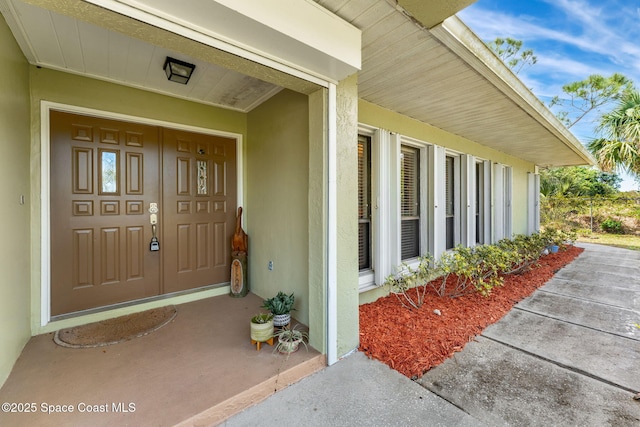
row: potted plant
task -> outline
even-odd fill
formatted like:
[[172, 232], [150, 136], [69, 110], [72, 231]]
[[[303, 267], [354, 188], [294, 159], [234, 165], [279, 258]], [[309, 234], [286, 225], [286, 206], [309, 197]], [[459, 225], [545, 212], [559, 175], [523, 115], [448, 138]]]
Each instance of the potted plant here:
[[273, 315], [269, 313], [261, 313], [252, 317], [250, 322], [251, 328], [251, 344], [257, 344], [257, 350], [260, 350], [260, 346], [262, 342], [266, 342], [273, 346], [274, 326]]
[[289, 354], [298, 350], [300, 343], [302, 343], [308, 351], [308, 348], [305, 340], [308, 340], [308, 333], [297, 328], [298, 324], [291, 328], [284, 328], [275, 334], [275, 337], [277, 337], [278, 341], [274, 350], [284, 354]]
[[290, 323], [290, 312], [294, 310], [293, 306], [295, 299], [293, 292], [289, 295], [279, 291], [277, 295], [274, 297], [264, 300], [262, 307], [268, 309], [274, 316], [274, 326], [281, 327]]

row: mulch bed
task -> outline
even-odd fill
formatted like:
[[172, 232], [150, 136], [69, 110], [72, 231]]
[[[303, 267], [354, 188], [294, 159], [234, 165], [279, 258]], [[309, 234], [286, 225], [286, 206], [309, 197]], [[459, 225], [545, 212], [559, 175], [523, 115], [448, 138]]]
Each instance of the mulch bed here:
[[[487, 327], [502, 318], [515, 304], [528, 296], [545, 283], [561, 268], [576, 258], [584, 249], [570, 246], [556, 253], [543, 256], [532, 269], [522, 274], [505, 276], [504, 285], [494, 289], [488, 298], [475, 293], [456, 298], [440, 297], [429, 287], [424, 304], [418, 309], [409, 309], [403, 306], [394, 294], [379, 299], [372, 303], [361, 305], [359, 310], [360, 328], [360, 350], [369, 356], [381, 361], [409, 378], [419, 378], [428, 370], [440, 364], [471, 341]], [[439, 309], [440, 316], [433, 311]]]

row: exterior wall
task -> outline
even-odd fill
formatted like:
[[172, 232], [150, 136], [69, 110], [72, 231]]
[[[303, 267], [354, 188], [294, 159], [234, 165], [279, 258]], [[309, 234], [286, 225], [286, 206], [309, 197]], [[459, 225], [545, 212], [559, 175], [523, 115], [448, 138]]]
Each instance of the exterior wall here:
[[[511, 167], [513, 172], [512, 191], [512, 233], [517, 234], [527, 232], [527, 178], [527, 172], [535, 172], [535, 165], [517, 158], [495, 150], [421, 122], [380, 107], [374, 104], [361, 100], [359, 100], [359, 123], [382, 129], [428, 143], [437, 145], [495, 163], [500, 163]], [[367, 303], [387, 294], [387, 289], [380, 287], [369, 291], [360, 293], [360, 303]]]
[[[177, 304], [204, 297], [214, 295], [221, 290], [209, 291], [122, 308], [109, 312], [103, 312], [52, 323], [47, 326], [41, 326], [41, 276], [40, 272], [41, 254], [41, 211], [40, 194], [41, 166], [40, 162], [41, 154], [40, 113], [41, 101], [47, 101], [139, 117], [171, 123], [240, 134], [246, 139], [246, 114], [190, 102], [174, 98], [93, 79], [55, 71], [30, 67], [31, 102], [31, 167], [30, 190], [32, 195], [31, 238], [31, 257], [32, 263], [31, 286], [31, 328], [34, 335], [78, 324], [97, 321], [167, 304]], [[246, 183], [246, 175], [242, 178]]]
[[326, 306], [327, 296], [327, 206], [327, 131], [327, 89], [321, 89], [309, 95], [309, 157], [308, 161], [309, 177], [308, 216], [309, 227], [308, 252], [309, 286], [309, 325], [314, 327], [309, 339], [310, 345], [326, 355], [327, 351], [327, 311]]
[[[21, 351], [31, 335], [29, 321], [29, 287], [30, 273], [29, 242], [30, 230], [29, 226], [30, 192], [29, 184], [30, 176], [29, 143], [29, 97], [28, 64], [15, 41], [4, 20], [0, 17], [0, 102], [0, 199], [0, 237], [0, 306], [0, 386], [4, 383]], [[24, 195], [24, 202], [20, 201]]]
[[337, 357], [342, 356], [356, 348], [359, 343], [358, 282], [358, 241], [357, 202], [358, 193], [357, 156], [358, 108], [357, 74], [340, 82], [337, 88], [337, 229], [338, 238], [337, 245], [338, 250], [337, 257], [337, 314]]
[[[308, 97], [288, 90], [284, 90], [248, 114], [247, 171], [247, 195], [246, 208], [248, 225], [245, 230], [249, 236], [249, 286], [252, 293], [264, 298], [274, 296], [279, 290], [288, 293], [293, 292], [296, 298], [294, 317], [305, 324], [309, 322], [308, 251], [309, 228], [308, 219], [309, 153], [309, 126]], [[268, 269], [268, 261], [273, 261], [273, 270]]]

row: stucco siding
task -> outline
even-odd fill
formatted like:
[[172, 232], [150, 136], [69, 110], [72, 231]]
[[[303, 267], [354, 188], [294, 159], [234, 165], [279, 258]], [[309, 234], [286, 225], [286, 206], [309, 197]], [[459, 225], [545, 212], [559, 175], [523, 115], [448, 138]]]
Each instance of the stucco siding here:
[[[279, 291], [295, 294], [296, 298], [294, 317], [306, 324], [309, 320], [308, 257], [308, 244], [309, 128], [308, 97], [288, 90], [284, 90], [248, 114], [247, 169], [247, 232], [249, 236], [249, 279], [251, 291], [264, 298], [273, 296]], [[270, 260], [273, 266], [272, 271], [268, 268]]]
[[28, 64], [15, 41], [4, 20], [0, 16], [0, 94], [0, 177], [0, 237], [0, 386], [4, 383], [21, 351], [31, 335], [29, 320], [30, 240], [29, 220], [31, 201], [29, 184], [30, 180], [29, 139], [29, 97]]

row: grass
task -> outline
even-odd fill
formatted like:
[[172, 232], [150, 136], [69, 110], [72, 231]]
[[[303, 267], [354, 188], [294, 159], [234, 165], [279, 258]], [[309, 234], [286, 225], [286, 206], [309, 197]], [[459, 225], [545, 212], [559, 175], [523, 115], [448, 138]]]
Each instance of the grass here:
[[639, 251], [640, 251], [640, 236], [629, 234], [620, 234], [598, 233], [595, 232], [588, 235], [580, 235], [577, 239], [578, 242], [592, 243], [612, 246]]

